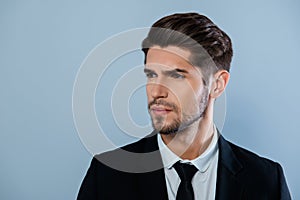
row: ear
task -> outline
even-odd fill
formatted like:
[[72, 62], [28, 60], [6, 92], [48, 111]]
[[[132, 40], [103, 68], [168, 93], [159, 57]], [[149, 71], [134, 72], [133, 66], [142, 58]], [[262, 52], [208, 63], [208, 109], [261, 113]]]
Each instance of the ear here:
[[230, 77], [230, 73], [228, 71], [224, 70], [217, 71], [214, 75], [212, 83], [210, 92], [210, 96], [215, 99], [219, 97], [224, 91], [228, 83]]

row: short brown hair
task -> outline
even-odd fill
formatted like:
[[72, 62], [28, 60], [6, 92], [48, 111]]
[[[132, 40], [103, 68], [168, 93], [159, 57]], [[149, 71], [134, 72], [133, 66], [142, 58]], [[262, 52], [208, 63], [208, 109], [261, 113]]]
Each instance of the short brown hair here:
[[[206, 16], [195, 13], [180, 13], [167, 16], [160, 19], [153, 24], [147, 36], [142, 43], [142, 49], [145, 54], [145, 63], [148, 50], [153, 46], [157, 45], [161, 47], [174, 46], [189, 50], [192, 55], [190, 62], [194, 65], [200, 67], [204, 72], [207, 75], [214, 73], [219, 70], [224, 69], [229, 72], [233, 53], [231, 40], [228, 35], [217, 26], [208, 18]], [[210, 65], [208, 60], [212, 60], [214, 67]], [[204, 48], [205, 53], [202, 52]], [[201, 47], [202, 51], [198, 48]]]

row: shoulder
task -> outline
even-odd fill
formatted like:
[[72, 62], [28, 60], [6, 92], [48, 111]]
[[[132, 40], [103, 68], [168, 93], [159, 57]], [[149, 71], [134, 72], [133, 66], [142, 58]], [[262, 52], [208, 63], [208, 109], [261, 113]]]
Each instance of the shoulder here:
[[228, 142], [229, 145], [231, 149], [236, 160], [240, 163], [241, 167], [241, 171], [238, 175], [240, 178], [251, 184], [256, 184], [256, 182], [259, 182], [263, 184], [267, 184], [270, 186], [276, 186], [272, 184], [277, 183], [280, 178], [282, 174], [282, 169], [279, 163], [274, 161], [270, 159], [259, 155], [251, 151], [230, 142]]
[[273, 180], [277, 178], [278, 169], [280, 165], [276, 162], [264, 157], [260, 156], [255, 153], [230, 142], [224, 139], [223, 136], [220, 136], [219, 141], [219, 152], [220, 150], [219, 157], [220, 157], [219, 161], [223, 166], [234, 174], [235, 174], [243, 180], [245, 181], [249, 180], [250, 181], [255, 180], [257, 181], [268, 182]]
[[[259, 195], [263, 195], [273, 197], [270, 199], [276, 199], [281, 196], [281, 199], [291, 199], [287, 184], [285, 178], [283, 170], [279, 163], [267, 158], [261, 156], [246, 149], [236, 145], [222, 138], [220, 139], [223, 140], [223, 144], [221, 144], [221, 148], [225, 149], [226, 153], [220, 153], [225, 154], [231, 151], [231, 154], [226, 154], [234, 158], [229, 161], [235, 161], [235, 166], [239, 165], [239, 167], [235, 174], [236, 179], [246, 191], [246, 194], [253, 199], [257, 199], [256, 196]], [[231, 164], [227, 161], [225, 161], [227, 166], [231, 166]]]
[[227, 141], [232, 150], [239, 161], [242, 163], [243, 167], [250, 168], [257, 168], [261, 170], [271, 168], [278, 167], [279, 164], [276, 162], [270, 159], [259, 155], [249, 150], [239, 146], [231, 142]]
[[[261, 156], [253, 152], [239, 146], [228, 141], [224, 140], [223, 148], [228, 152], [231, 152], [231, 160], [223, 161], [227, 167], [232, 166], [229, 161], [234, 161], [239, 170], [235, 171], [234, 175], [243, 188], [247, 188], [246, 190], [249, 196], [252, 196], [254, 193], [267, 195], [267, 192], [275, 196], [273, 197], [280, 195], [282, 189], [287, 191], [287, 188], [282, 168], [279, 163], [275, 162], [270, 159]], [[284, 194], [288, 194], [287, 192], [283, 192]], [[228, 158], [229, 153], [226, 157]]]

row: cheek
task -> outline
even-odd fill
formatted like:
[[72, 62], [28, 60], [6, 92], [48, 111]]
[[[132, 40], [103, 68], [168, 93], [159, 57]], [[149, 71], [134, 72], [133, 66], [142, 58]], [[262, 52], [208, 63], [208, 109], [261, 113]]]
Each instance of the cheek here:
[[188, 104], [195, 104], [195, 102], [197, 102], [199, 95], [200, 92], [196, 90], [195, 91], [192, 87], [188, 86], [190, 87], [183, 87], [178, 90], [178, 92], [176, 92], [177, 98], [183, 105]]
[[190, 87], [188, 88], [183, 88], [176, 93], [177, 104], [179, 109], [184, 113], [186, 114], [198, 112], [200, 104], [200, 103], [202, 99], [204, 88], [197, 87], [193, 89]]

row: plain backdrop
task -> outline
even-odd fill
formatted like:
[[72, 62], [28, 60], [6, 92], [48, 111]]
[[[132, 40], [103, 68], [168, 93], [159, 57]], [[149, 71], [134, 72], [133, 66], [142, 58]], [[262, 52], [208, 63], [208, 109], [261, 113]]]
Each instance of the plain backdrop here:
[[[150, 26], [155, 21], [165, 15], [177, 12], [195, 11], [205, 14], [228, 33], [233, 40], [234, 52], [230, 82], [226, 92], [227, 96], [226, 106], [227, 110], [223, 134], [226, 138], [265, 157], [272, 159], [282, 164], [293, 199], [300, 199], [300, 181], [299, 177], [300, 161], [299, 155], [300, 123], [299, 63], [300, 41], [299, 11], [300, 3], [296, 0], [254, 0], [250, 1], [230, 0], [192, 0], [188, 1], [176, 0], [154, 0], [150, 1], [136, 0], [119, 1], [71, 0], [40, 1], [36, 0], [0, 0], [0, 7], [0, 199], [6, 200], [75, 199], [80, 185], [88, 167], [92, 156], [81, 142], [73, 122], [72, 105], [72, 92], [75, 78], [81, 64], [90, 51], [98, 44], [113, 35], [133, 28]], [[104, 125], [116, 142], [121, 145], [130, 141], [120, 135], [108, 108], [102, 100], [108, 94], [96, 92], [96, 107], [99, 119], [103, 119]], [[140, 88], [130, 104], [130, 112], [134, 121], [141, 124], [148, 123], [145, 94]], [[143, 58], [141, 53], [137, 53], [130, 59], [124, 58], [124, 62], [116, 62], [115, 65], [142, 64]], [[103, 91], [112, 87], [108, 77]], [[116, 65], [111, 73], [120, 72]]]

